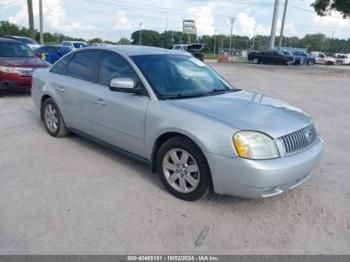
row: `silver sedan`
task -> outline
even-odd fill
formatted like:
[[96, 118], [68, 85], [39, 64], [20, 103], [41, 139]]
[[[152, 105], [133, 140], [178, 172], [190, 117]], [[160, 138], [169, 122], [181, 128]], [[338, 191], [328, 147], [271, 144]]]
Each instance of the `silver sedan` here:
[[49, 134], [56, 137], [61, 137], [73, 132], [146, 162], [158, 173], [163, 184], [174, 196], [186, 200], [195, 200], [201, 198], [212, 188], [217, 194], [227, 194], [247, 198], [261, 198], [273, 196], [297, 187], [309, 178], [311, 171], [318, 165], [324, 146], [322, 138], [318, 135], [312, 118], [302, 111], [283, 102], [260, 94], [245, 91], [234, 88], [213, 70], [189, 54], [160, 48], [129, 46], [87, 48], [73, 52], [65, 56], [48, 69], [34, 71], [32, 87], [32, 98], [35, 104], [40, 110], [42, 119]]

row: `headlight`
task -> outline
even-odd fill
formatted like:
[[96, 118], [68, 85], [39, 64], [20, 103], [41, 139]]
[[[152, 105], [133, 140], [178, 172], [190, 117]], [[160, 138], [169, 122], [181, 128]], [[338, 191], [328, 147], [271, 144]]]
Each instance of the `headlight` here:
[[4, 72], [5, 73], [13, 73], [20, 74], [21, 70], [21, 68], [13, 67], [4, 66], [0, 66], [0, 71]]
[[32, 75], [33, 69], [33, 68], [26, 67], [20, 68], [22, 67], [16, 67], [0, 66], [0, 71], [6, 73], [12, 73], [21, 75], [25, 76], [29, 76]]
[[278, 149], [273, 139], [266, 135], [262, 133], [254, 131], [242, 131], [235, 134], [233, 138], [233, 142], [237, 152], [239, 156], [243, 158], [254, 159], [269, 159], [281, 157], [280, 156]]

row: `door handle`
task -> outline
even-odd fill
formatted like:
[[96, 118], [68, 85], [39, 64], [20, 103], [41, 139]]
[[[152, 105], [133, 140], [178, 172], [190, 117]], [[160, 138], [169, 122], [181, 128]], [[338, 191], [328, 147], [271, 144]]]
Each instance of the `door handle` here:
[[64, 87], [60, 86], [57, 86], [58, 91], [63, 92], [64, 92], [65, 88], [64, 90]]
[[94, 104], [95, 102], [95, 104], [106, 105], [105, 99], [104, 101], [102, 98], [95, 98]]

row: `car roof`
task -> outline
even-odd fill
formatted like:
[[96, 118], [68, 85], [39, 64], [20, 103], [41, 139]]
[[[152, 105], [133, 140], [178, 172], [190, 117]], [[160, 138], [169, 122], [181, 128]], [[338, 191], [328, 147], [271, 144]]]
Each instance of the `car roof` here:
[[22, 42], [17, 40], [13, 38], [7, 37], [0, 37], [0, 42], [5, 42], [18, 43], [22, 43]]
[[6, 38], [7, 36], [7, 38], [20, 39], [30, 39], [32, 38], [22, 36], [8, 35], [3, 36]]
[[145, 55], [168, 54], [175, 54], [180, 55], [178, 54], [190, 56], [192, 55], [181, 52], [175, 50], [162, 48], [145, 46], [127, 45], [116, 45], [114, 46], [107, 46], [89, 47], [82, 49], [85, 50], [91, 49], [100, 50], [106, 50], [118, 53], [122, 55], [128, 56]]
[[73, 41], [66, 40], [62, 41], [62, 44], [64, 42], [73, 43], [87, 43], [84, 41]]

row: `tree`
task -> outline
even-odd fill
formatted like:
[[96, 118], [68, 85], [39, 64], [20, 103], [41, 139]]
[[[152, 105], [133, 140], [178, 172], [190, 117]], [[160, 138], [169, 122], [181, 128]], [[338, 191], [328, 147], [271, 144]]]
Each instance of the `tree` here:
[[131, 43], [129, 39], [125, 38], [121, 38], [117, 43], [117, 44], [122, 45], [130, 45], [130, 43]]
[[350, 16], [350, 1], [348, 0], [315, 0], [315, 1], [312, 5], [319, 16], [324, 16], [328, 14], [332, 11], [336, 11], [340, 12], [343, 16], [345, 18], [349, 18]]
[[[145, 46], [154, 46], [159, 47], [160, 45], [160, 33], [156, 31], [150, 30], [141, 30], [141, 44]], [[140, 30], [137, 31], [133, 32], [131, 36], [133, 46], [134, 45], [138, 45], [139, 43]]]
[[99, 38], [94, 38], [87, 41], [89, 42], [87, 43], [91, 44], [98, 43], [99, 44], [103, 42], [103, 39]]

